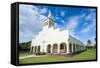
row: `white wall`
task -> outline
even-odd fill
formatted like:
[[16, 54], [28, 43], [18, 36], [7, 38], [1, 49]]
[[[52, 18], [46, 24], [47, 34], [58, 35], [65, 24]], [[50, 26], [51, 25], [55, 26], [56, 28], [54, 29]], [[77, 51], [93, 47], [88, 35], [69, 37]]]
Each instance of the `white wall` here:
[[[52, 47], [54, 44], [58, 44], [59, 45], [64, 42], [67, 44], [69, 36], [68, 30], [66, 30], [60, 31], [59, 28], [54, 29], [53, 27], [49, 28], [48, 29], [48, 25], [44, 27], [43, 26], [43, 30], [39, 32], [37, 36], [32, 40], [32, 42], [31, 46], [39, 46], [40, 45], [41, 52], [44, 48], [44, 52], [47, 52], [47, 45], [49, 45], [49, 43]], [[43, 42], [44, 40], [44, 44]], [[44, 30], [44, 28], [45, 28], [45, 29]], [[42, 47], [41, 48], [41, 46], [42, 46]]]
[[[83, 5], [97, 5], [99, 10], [98, 12], [99, 12], [98, 14], [99, 18], [100, 18], [100, 4], [100, 0], [1, 0], [0, 3], [0, 19], [1, 17], [0, 22], [0, 68], [16, 68], [16, 67], [10, 64], [10, 5], [12, 2], [19, 1], [27, 1], [34, 2], [32, 1], [37, 2], [52, 3], [64, 4], [68, 4]], [[59, 68], [63, 68], [61, 67], [66, 68], [66, 67], [69, 68], [99, 68], [100, 64], [100, 53], [99, 54], [98, 56], [99, 60], [98, 62], [90, 62], [74, 63], [59, 64], [43, 65], [38, 65], [32, 66], [34, 65], [30, 66], [23, 66], [17, 68], [56, 68], [54, 67]], [[99, 27], [98, 33], [99, 37], [98, 35], [99, 41], [100, 41], [100, 23], [99, 24], [98, 22], [98, 29]], [[98, 49], [98, 52], [100, 52], [100, 50], [100, 49]], [[100, 46], [100, 44], [100, 42], [97, 42], [99, 43]], [[98, 48], [100, 48], [100, 47], [99, 45]], [[99, 20], [99, 21], [100, 22], [100, 19]]]

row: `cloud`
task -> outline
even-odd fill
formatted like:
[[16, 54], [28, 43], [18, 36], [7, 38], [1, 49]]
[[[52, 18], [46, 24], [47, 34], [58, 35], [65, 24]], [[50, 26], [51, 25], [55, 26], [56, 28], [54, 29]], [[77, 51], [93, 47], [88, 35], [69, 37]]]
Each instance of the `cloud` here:
[[71, 16], [68, 21], [68, 24], [66, 26], [67, 29], [72, 30], [76, 30], [74, 29], [78, 26], [79, 22], [80, 16]]
[[30, 41], [30, 39], [35, 38], [31, 36], [34, 36], [34, 33], [30, 31], [26, 31], [22, 32], [20, 30], [19, 35], [20, 42], [23, 42]]
[[63, 20], [60, 20], [64, 25], [65, 21]]
[[[91, 8], [89, 13], [87, 12], [78, 13], [78, 11], [76, 11], [77, 12], [73, 15], [74, 14], [67, 14], [66, 11], [67, 9], [64, 11], [61, 9], [58, 10], [61, 11], [59, 16], [59, 12], [56, 11], [51, 11], [54, 10], [54, 8], [44, 7], [41, 8], [37, 6], [31, 5], [20, 5], [19, 8], [19, 28], [20, 28], [19, 32], [19, 36], [20, 42], [24, 42], [32, 40], [38, 33], [39, 32], [42, 30], [43, 21], [46, 17], [46, 16], [50, 10], [52, 13], [52, 16], [51, 16], [54, 21], [56, 22], [55, 25], [56, 28], [60, 28], [60, 30], [68, 29], [71, 36], [76, 37], [74, 38], [80, 39], [84, 41], [85, 39], [85, 41], [89, 38], [87, 37], [92, 37], [93, 35], [91, 34], [91, 36], [88, 36], [88, 32], [89, 34], [91, 30], [92, 31], [95, 30], [95, 10], [91, 10]], [[75, 11], [70, 11], [70, 13], [74, 13]], [[67, 16], [65, 14], [66, 12]], [[84, 38], [85, 37], [87, 38]]]
[[85, 33], [88, 32], [95, 30], [96, 22], [96, 16], [94, 15], [96, 15], [94, 11], [95, 10], [90, 10], [90, 13], [86, 15], [88, 16], [85, 16], [85, 21], [87, 22], [84, 23], [85, 27], [83, 28], [81, 32]]
[[[32, 40], [32, 38], [34, 38], [36, 34], [37, 36], [38, 32], [42, 30], [43, 21], [46, 17], [45, 16], [41, 14], [41, 12], [39, 12], [39, 8], [35, 6], [31, 5], [20, 5], [19, 8], [19, 40], [20, 42], [24, 42]], [[42, 12], [43, 13], [44, 9]]]
[[[80, 39], [80, 36], [78, 36], [80, 33], [81, 32], [77, 30], [79, 29], [76, 29], [83, 26], [81, 25], [80, 27], [80, 24], [84, 24], [82, 23], [84, 22], [81, 23], [82, 20], [83, 22], [83, 19], [86, 15], [85, 13], [81, 13], [83, 14], [72, 16], [71, 15], [68, 19], [66, 26], [65, 25], [66, 29], [70, 30], [69, 31], [69, 34], [74, 37], [78, 39]], [[77, 31], [79, 32], [77, 33], [76, 34]], [[86, 25], [86, 24], [85, 23], [85, 25]]]
[[61, 19], [57, 16], [54, 18], [57, 20]]
[[48, 8], [42, 8], [40, 11], [41, 14], [44, 14], [48, 12], [47, 9]]
[[88, 25], [88, 22], [84, 22], [86, 23], [83, 23], [83, 27], [84, 26]]
[[82, 32], [84, 33], [89, 32], [92, 30], [95, 30], [94, 27], [96, 25], [92, 24], [91, 25], [89, 24], [88, 26], [81, 31]]
[[[75, 31], [78, 26], [80, 19], [80, 15], [76, 15], [78, 16], [70, 16], [68, 19], [68, 21], [62, 20], [60, 21], [65, 25], [62, 26], [58, 25], [56, 26], [60, 27], [61, 31], [62, 30], [68, 29], [69, 30], [69, 34], [74, 37], [78, 39], [79, 39], [79, 38], [76, 33]], [[67, 23], [66, 24], [66, 22], [67, 22]]]
[[65, 12], [63, 11], [61, 11], [61, 16], [64, 16], [65, 14]]

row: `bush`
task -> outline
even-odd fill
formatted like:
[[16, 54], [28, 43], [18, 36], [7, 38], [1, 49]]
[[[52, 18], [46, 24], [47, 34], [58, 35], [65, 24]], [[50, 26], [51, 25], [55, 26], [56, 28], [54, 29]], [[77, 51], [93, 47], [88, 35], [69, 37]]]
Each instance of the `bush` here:
[[44, 52], [38, 52], [34, 54], [38, 55], [46, 55], [46, 53]]

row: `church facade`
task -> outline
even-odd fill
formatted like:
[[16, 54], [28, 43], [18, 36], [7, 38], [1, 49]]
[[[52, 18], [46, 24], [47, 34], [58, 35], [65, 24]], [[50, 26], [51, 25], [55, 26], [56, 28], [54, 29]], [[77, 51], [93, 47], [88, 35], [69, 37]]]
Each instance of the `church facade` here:
[[43, 24], [43, 27], [42, 31], [40, 31], [36, 37], [32, 39], [31, 45], [30, 52], [35, 53], [40, 52], [44, 52], [48, 54], [70, 54], [78, 52], [85, 50], [85, 45], [79, 40], [78, 40], [70, 35], [69, 36], [69, 32], [66, 28], [66, 30], [62, 30], [62, 31], [58, 28], [55, 29], [54, 26], [55, 26], [55, 22], [51, 19], [52, 18], [48, 16], [47, 19], [46, 18]]

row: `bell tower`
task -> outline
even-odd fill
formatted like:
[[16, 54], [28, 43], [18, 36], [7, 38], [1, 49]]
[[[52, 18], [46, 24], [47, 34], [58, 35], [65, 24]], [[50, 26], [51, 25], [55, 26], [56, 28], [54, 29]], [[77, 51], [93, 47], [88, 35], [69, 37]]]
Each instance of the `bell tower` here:
[[45, 29], [46, 27], [46, 29], [50, 28], [54, 28], [54, 26], [55, 22], [52, 20], [51, 16], [51, 12], [49, 12], [48, 16], [44, 21], [43, 25], [43, 29]]

